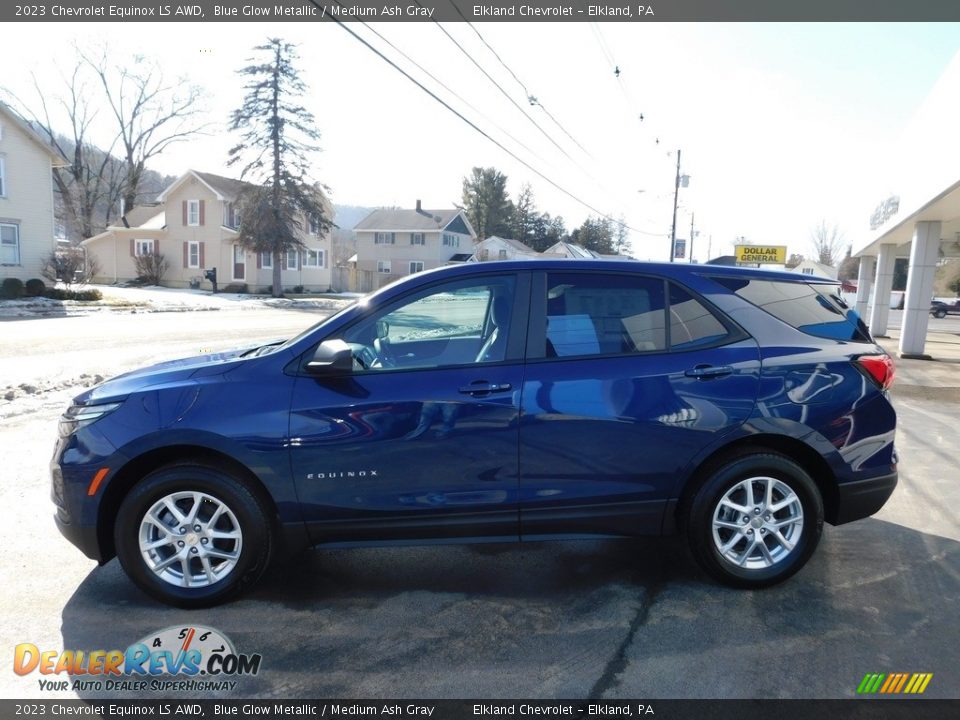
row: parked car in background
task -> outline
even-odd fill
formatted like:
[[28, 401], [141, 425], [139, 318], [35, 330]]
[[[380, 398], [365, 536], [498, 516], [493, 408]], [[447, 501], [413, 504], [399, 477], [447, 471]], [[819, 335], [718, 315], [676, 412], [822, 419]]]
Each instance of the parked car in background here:
[[79, 395], [63, 416], [51, 470], [57, 524], [66, 537], [101, 564], [117, 555], [128, 576], [147, 593], [169, 604], [193, 608], [229, 600], [257, 581], [274, 554], [314, 546], [535, 540], [565, 537], [682, 534], [704, 570], [730, 586], [758, 588], [784, 580], [799, 570], [814, 553], [825, 521], [836, 525], [872, 515], [884, 505], [896, 486], [895, 413], [887, 394], [894, 372], [892, 361], [841, 298], [837, 282], [795, 274], [727, 267], [607, 261], [535, 260], [460, 265], [415, 274], [366, 298], [286, 342], [170, 362], [120, 376]]
[[960, 314], [960, 299], [951, 302], [947, 302], [936, 300], [932, 301], [930, 309], [930, 314], [936, 318], [942, 318], [949, 314]]

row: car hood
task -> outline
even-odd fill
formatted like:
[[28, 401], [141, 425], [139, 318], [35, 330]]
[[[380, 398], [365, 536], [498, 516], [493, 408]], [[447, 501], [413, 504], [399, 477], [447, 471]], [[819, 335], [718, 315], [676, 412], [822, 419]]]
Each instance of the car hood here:
[[163, 362], [123, 374], [110, 379], [88, 390], [74, 398], [74, 404], [96, 404], [123, 399], [133, 393], [154, 387], [184, 381], [198, 374], [220, 374], [234, 369], [239, 363], [243, 354], [255, 348], [255, 346], [224, 352], [206, 354]]

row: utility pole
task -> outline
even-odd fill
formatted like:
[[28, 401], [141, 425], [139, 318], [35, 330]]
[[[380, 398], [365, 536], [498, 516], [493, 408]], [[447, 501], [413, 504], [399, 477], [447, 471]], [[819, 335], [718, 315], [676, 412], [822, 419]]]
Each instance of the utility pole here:
[[681, 152], [678, 148], [677, 155], [677, 164], [675, 182], [675, 190], [673, 206], [673, 213], [671, 237], [671, 243], [669, 261], [674, 263], [674, 259], [676, 244], [676, 227], [677, 217], [678, 195], [680, 184], [680, 172]]
[[693, 254], [694, 228], [694, 220], [695, 214], [691, 211], [691, 218], [690, 235], [688, 251], [688, 263], [693, 263], [694, 259]]

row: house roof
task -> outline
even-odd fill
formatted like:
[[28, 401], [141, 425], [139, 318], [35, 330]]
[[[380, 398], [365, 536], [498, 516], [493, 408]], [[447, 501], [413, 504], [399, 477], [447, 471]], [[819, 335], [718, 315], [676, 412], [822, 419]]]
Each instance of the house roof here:
[[576, 244], [560, 241], [544, 251], [544, 254], [558, 254], [577, 259], [594, 259], [600, 256], [593, 251]]
[[801, 272], [805, 268], [812, 270], [824, 277], [835, 279], [837, 278], [837, 269], [832, 267], [809, 259], [805, 259], [792, 268], [787, 268], [788, 271], [797, 272]]
[[158, 204], [147, 204], [131, 208], [130, 211], [124, 214], [123, 219], [129, 228], [140, 227], [153, 218], [159, 213], [163, 214], [163, 207]]
[[498, 241], [510, 246], [519, 252], [531, 254], [538, 254], [533, 249], [520, 241], [510, 238], [506, 238], [498, 236], [491, 236], [477, 244], [479, 245], [491, 241]]
[[9, 120], [17, 127], [31, 140], [41, 147], [51, 158], [53, 167], [64, 167], [70, 164], [57, 153], [41, 135], [22, 117], [6, 104], [0, 101], [0, 115]]
[[398, 209], [379, 209], [372, 212], [355, 226], [353, 230], [364, 231], [434, 231], [444, 229], [462, 212], [458, 209], [423, 209], [419, 210], [411, 209]]
[[231, 201], [235, 199], [244, 188], [251, 187], [250, 183], [218, 175], [191, 170], [187, 171], [161, 192], [157, 198], [157, 202], [165, 202], [169, 194], [177, 187], [191, 177], [196, 178], [217, 196], [217, 200]]

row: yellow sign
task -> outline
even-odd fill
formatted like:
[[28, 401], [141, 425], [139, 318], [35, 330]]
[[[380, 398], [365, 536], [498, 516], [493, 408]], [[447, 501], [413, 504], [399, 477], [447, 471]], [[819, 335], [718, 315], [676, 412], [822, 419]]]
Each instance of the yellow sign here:
[[785, 264], [787, 246], [769, 246], [735, 245], [735, 252], [737, 263], [770, 264]]

